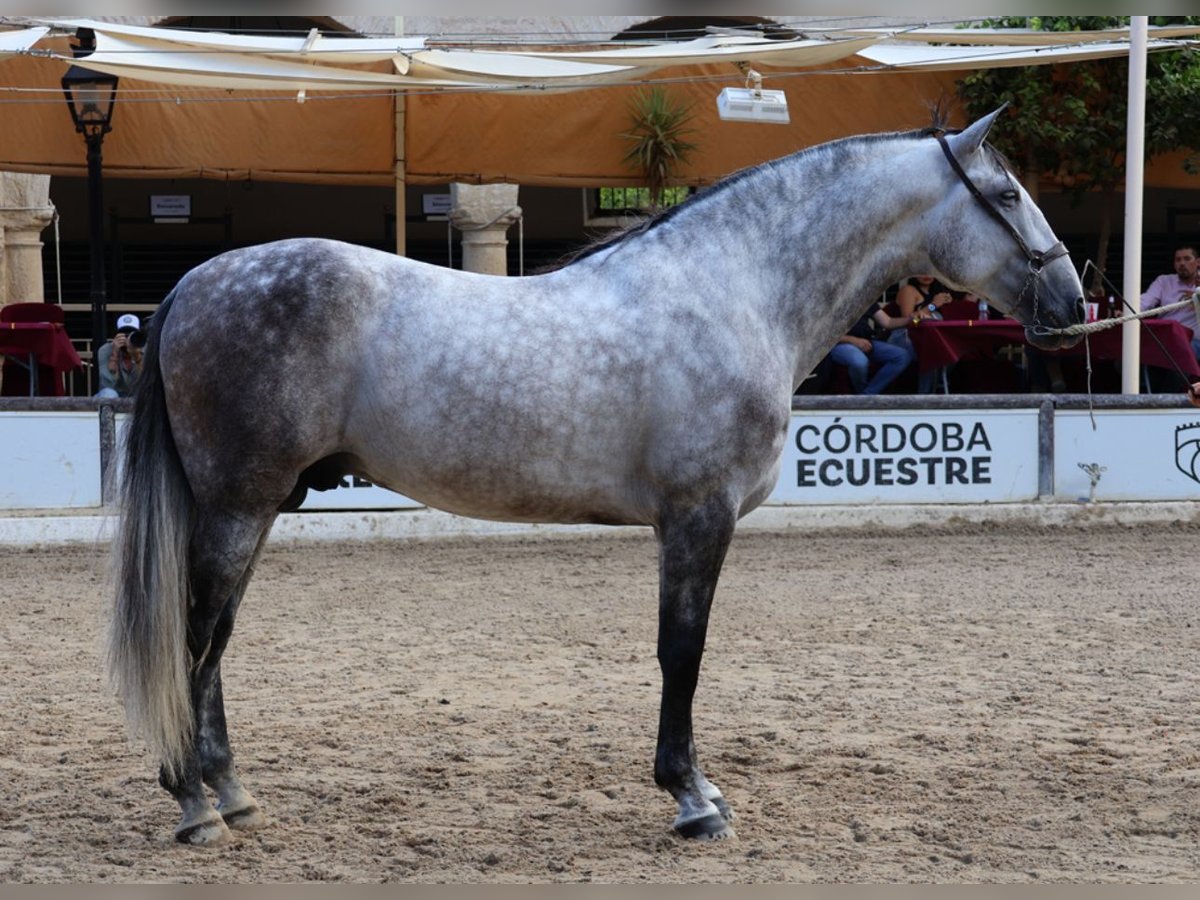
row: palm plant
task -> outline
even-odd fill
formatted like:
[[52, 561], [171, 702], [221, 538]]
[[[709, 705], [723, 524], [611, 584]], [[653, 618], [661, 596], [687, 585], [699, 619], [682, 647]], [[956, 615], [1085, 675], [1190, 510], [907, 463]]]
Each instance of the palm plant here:
[[651, 209], [656, 210], [661, 206], [663, 193], [678, 167], [687, 163], [688, 155], [699, 146], [684, 139], [695, 130], [687, 127], [692, 118], [692, 109], [673, 102], [663, 89], [655, 87], [647, 91], [640, 91], [629, 105], [634, 127], [620, 136], [635, 142], [622, 161], [641, 173], [650, 196]]

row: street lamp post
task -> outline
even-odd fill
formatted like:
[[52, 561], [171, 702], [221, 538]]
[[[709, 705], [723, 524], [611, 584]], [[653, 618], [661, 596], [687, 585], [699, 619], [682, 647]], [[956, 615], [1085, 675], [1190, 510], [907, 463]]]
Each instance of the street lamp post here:
[[[76, 130], [84, 136], [87, 148], [89, 237], [90, 245], [90, 288], [92, 352], [93, 366], [97, 360], [97, 354], [107, 335], [104, 254], [102, 168], [101, 148], [105, 134], [110, 131], [118, 78], [73, 64], [62, 79], [62, 86]], [[73, 48], [76, 58], [86, 55], [94, 50], [94, 33], [87, 29], [79, 29], [80, 45]]]

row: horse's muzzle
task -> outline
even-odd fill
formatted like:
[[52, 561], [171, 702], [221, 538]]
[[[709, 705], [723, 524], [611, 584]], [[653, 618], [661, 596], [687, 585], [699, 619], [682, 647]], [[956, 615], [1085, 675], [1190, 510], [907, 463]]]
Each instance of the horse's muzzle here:
[[1059, 317], [1043, 309], [1035, 322], [1025, 326], [1025, 335], [1027, 342], [1039, 349], [1046, 350], [1066, 349], [1074, 346], [1082, 340], [1083, 335], [1059, 333], [1056, 329], [1083, 322], [1085, 306], [1083, 299], [1079, 298], [1071, 306], [1074, 313], [1073, 321], [1064, 321]]
[[1025, 335], [1027, 342], [1039, 349], [1048, 350], [1066, 349], [1074, 346], [1082, 339], [1082, 335], [1069, 335], [1054, 333], [1047, 334], [1039, 328], [1034, 326], [1026, 326]]

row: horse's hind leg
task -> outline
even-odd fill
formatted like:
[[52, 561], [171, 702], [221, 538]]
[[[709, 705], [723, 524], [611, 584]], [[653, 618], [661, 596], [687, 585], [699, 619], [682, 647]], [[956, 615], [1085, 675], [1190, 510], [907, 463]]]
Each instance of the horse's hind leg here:
[[265, 825], [266, 821], [253, 797], [243, 786], [236, 773], [226, 725], [220, 664], [222, 656], [232, 632], [237, 611], [253, 571], [254, 564], [266, 540], [267, 531], [263, 531], [250, 565], [246, 570], [234, 594], [225, 605], [214, 628], [208, 652], [198, 674], [197, 734], [196, 745], [200, 760], [202, 779], [217, 795], [216, 809], [229, 827], [241, 830], [251, 830]]
[[670, 792], [680, 807], [673, 825], [678, 833], [687, 838], [712, 839], [734, 836], [729, 821], [733, 815], [718, 789], [706, 779], [699, 768], [693, 736], [692, 706], [705, 640], [710, 608], [723, 560], [733, 533], [736, 516], [724, 501], [715, 499], [704, 506], [664, 516], [657, 530], [660, 544], [660, 597], [658, 654], [663, 680], [655, 774], [656, 783]]
[[229, 827], [241, 830], [249, 830], [264, 826], [266, 821], [255, 799], [243, 786], [236, 773], [226, 731], [220, 670], [219, 664], [212, 667], [211, 674], [206, 680], [202, 695], [204, 703], [200, 710], [200, 730], [198, 743], [203, 781], [218, 794], [216, 809]]
[[[190, 554], [192, 605], [188, 615], [188, 645], [192, 661], [191, 700], [195, 724], [194, 744], [177, 772], [163, 767], [159, 781], [181, 805], [182, 819], [175, 832], [177, 841], [193, 844], [213, 844], [228, 839], [227, 819], [232, 826], [251, 827], [263, 822], [255, 802], [240, 784], [235, 773], [226, 730], [220, 672], [220, 659], [231, 634], [238, 606], [272, 517], [253, 518], [203, 511], [197, 517]], [[206, 782], [218, 793], [218, 806], [215, 810], [205, 791]]]

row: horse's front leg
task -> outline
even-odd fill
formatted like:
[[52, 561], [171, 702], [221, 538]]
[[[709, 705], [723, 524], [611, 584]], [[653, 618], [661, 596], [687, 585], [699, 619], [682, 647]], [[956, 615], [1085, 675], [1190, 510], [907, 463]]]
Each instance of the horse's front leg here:
[[723, 560], [733, 532], [736, 516], [724, 502], [713, 501], [702, 507], [664, 516], [658, 528], [660, 547], [660, 594], [658, 655], [663, 681], [655, 771], [656, 783], [671, 793], [680, 807], [672, 827], [686, 838], [711, 839], [731, 837], [735, 834], [729, 824], [733, 814], [717, 787], [706, 779], [698, 766], [693, 736], [692, 705], [704, 646], [710, 608]]

